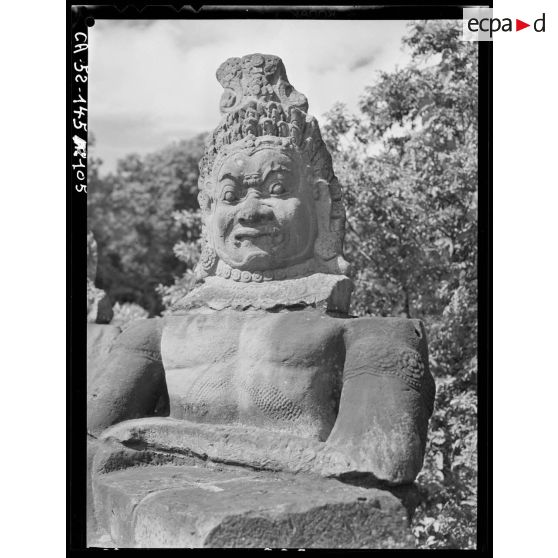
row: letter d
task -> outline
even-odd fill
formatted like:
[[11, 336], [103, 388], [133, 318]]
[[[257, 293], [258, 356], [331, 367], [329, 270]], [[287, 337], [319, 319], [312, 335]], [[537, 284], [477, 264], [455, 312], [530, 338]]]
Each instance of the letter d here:
[[[545, 13], [543, 13], [542, 16], [543, 17], [536, 20], [535, 21], [533, 27], [536, 32], [545, 32]], [[542, 26], [539, 30], [538, 26], [538, 23], [541, 22], [542, 22]]]

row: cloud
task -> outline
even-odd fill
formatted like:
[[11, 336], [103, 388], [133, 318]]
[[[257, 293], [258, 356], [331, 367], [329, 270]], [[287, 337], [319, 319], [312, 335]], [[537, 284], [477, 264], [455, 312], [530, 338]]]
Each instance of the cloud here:
[[376, 56], [376, 54], [371, 54], [369, 55], [363, 56], [357, 59], [350, 65], [349, 70], [353, 71], [366, 66], [373, 62]]
[[172, 142], [195, 135], [200, 130], [194, 130], [185, 126], [183, 122], [174, 120], [170, 121], [147, 113], [139, 114], [104, 114], [95, 118], [94, 125], [91, 129], [95, 137], [94, 153], [103, 160], [103, 169], [115, 169], [117, 160], [122, 158], [131, 153], [136, 153], [141, 155], [151, 152]]
[[365, 87], [373, 82], [376, 70], [388, 71], [408, 61], [408, 56], [400, 50], [401, 39], [407, 25], [402, 21], [328, 20], [161, 20], [142, 23], [99, 19], [90, 31], [89, 70], [89, 126], [96, 137], [95, 152], [106, 160], [105, 171], [115, 167], [115, 153], [140, 152], [161, 148], [181, 134], [193, 134], [213, 129], [220, 117], [218, 105], [222, 90], [215, 78], [215, 71], [225, 59], [254, 52], [276, 54], [283, 59], [291, 83], [308, 97], [311, 113], [319, 119], [337, 101], [344, 102], [351, 109], [356, 109], [358, 99]]

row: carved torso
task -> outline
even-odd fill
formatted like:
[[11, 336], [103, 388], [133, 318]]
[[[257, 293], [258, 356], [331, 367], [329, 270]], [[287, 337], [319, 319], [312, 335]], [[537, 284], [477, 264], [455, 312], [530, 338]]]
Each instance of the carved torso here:
[[246, 311], [201, 309], [184, 315], [169, 317], [162, 336], [162, 355], [170, 403], [171, 417], [199, 422], [251, 425], [286, 431], [302, 436], [325, 440], [334, 425], [339, 402], [342, 372], [344, 363], [343, 321], [312, 309], [272, 313], [256, 310]]

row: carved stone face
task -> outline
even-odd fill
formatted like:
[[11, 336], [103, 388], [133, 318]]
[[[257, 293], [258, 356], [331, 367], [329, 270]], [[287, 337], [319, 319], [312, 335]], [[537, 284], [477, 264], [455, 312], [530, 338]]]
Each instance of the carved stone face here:
[[237, 269], [251, 271], [264, 271], [297, 264], [312, 256], [317, 232], [314, 205], [310, 190], [302, 181], [303, 173], [299, 163], [278, 149], [269, 147], [252, 153], [245, 151], [231, 155], [222, 165], [215, 179], [215, 207], [209, 224], [210, 232], [217, 255], [226, 263]]

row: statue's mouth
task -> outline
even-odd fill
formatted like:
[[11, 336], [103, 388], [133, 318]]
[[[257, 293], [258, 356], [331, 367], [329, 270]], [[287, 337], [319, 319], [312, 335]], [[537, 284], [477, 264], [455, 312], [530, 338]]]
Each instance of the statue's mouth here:
[[281, 241], [282, 239], [282, 234], [280, 229], [273, 225], [254, 228], [240, 227], [234, 231], [233, 236], [235, 242], [241, 242], [244, 240], [251, 240], [268, 238], [276, 242]]

